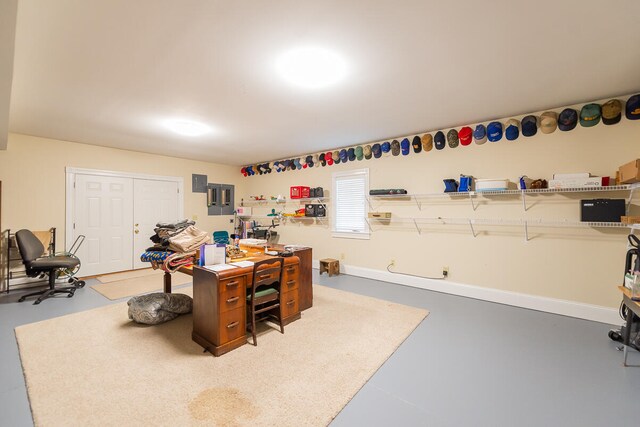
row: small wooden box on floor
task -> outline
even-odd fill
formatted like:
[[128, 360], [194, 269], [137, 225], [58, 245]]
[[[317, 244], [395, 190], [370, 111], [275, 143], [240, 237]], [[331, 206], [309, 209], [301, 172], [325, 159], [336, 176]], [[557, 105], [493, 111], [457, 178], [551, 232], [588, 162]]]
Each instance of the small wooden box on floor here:
[[338, 275], [340, 274], [339, 261], [335, 259], [321, 259], [320, 262], [320, 267], [319, 274], [322, 274], [323, 272], [327, 272], [329, 276]]

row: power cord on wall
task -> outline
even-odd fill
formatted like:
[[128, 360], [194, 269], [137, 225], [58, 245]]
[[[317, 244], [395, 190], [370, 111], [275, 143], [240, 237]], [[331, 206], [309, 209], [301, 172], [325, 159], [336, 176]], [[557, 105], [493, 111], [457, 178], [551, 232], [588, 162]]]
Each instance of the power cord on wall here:
[[433, 277], [417, 275], [405, 273], [397, 272], [391, 270], [391, 267], [394, 266], [394, 263], [390, 263], [387, 267], [387, 271], [394, 274], [398, 274], [420, 278], [424, 278], [434, 280], [442, 280], [446, 279], [447, 275], [448, 274], [444, 274], [440, 277]]

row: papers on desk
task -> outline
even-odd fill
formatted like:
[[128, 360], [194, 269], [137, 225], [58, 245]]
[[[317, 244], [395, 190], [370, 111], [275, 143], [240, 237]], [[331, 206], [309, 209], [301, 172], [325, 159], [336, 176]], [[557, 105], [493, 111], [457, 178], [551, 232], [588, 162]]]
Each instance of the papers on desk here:
[[233, 262], [230, 264], [239, 267], [252, 267], [254, 264], [254, 262], [250, 261], [240, 261], [236, 262]]
[[226, 264], [214, 264], [216, 265], [211, 265], [203, 266], [203, 267], [212, 271], [220, 272], [223, 271], [238, 268], [237, 266]]
[[304, 245], [290, 244], [288, 245], [284, 245], [284, 249], [290, 251], [300, 250], [309, 248], [309, 246]]

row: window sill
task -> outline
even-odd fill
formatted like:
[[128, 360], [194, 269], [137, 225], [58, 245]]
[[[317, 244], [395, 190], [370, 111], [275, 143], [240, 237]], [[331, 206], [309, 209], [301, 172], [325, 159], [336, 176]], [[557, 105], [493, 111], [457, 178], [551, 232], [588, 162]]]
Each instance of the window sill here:
[[335, 238], [357, 239], [365, 240], [369, 240], [370, 238], [370, 233], [360, 233], [338, 232], [332, 232], [332, 237]]

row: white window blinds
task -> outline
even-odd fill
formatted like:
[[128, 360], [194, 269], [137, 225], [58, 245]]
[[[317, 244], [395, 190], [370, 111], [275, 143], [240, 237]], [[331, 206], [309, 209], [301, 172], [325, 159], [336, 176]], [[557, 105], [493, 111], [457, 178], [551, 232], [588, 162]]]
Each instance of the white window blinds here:
[[369, 229], [365, 218], [368, 212], [366, 196], [368, 192], [368, 169], [362, 169], [360, 170], [337, 173], [333, 174], [333, 196], [334, 200], [333, 207], [333, 235], [337, 237], [355, 237], [368, 238], [369, 234]]

